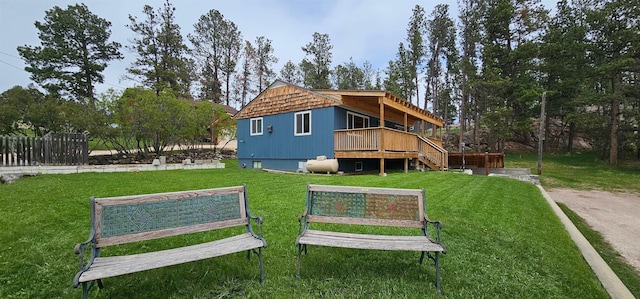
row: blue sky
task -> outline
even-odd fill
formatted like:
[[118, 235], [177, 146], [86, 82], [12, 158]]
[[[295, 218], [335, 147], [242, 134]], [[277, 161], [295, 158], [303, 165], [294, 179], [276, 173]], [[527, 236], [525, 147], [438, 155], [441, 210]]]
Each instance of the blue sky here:
[[[418, 4], [425, 8], [428, 16], [437, 3], [449, 4], [452, 18], [457, 19], [457, 0], [424, 1], [394, 0], [230, 0], [173, 0], [173, 4], [176, 8], [176, 18], [186, 42], [186, 34], [191, 32], [199, 17], [212, 9], [220, 11], [226, 19], [233, 21], [241, 31], [244, 39], [254, 41], [257, 36], [264, 36], [272, 41], [274, 53], [280, 60], [273, 69], [278, 73], [286, 61], [300, 62], [304, 56], [301, 47], [311, 41], [314, 32], [329, 34], [333, 48], [333, 65], [345, 62], [351, 57], [359, 64], [365, 61], [371, 62], [375, 68], [382, 70], [390, 59], [394, 59], [399, 43], [405, 41], [407, 24], [414, 6]], [[16, 49], [20, 45], [40, 45], [34, 21], [43, 21], [45, 12], [55, 6], [65, 7], [79, 2], [58, 0], [0, 0], [0, 93], [16, 85], [26, 86], [30, 83], [29, 74], [23, 70], [25, 66]], [[93, 13], [111, 22], [112, 40], [128, 46], [134, 33], [124, 26], [129, 23], [128, 15], [142, 17], [142, 9], [145, 4], [158, 8], [163, 6], [164, 0], [93, 0], [84, 2]], [[135, 84], [122, 78], [126, 69], [135, 58], [135, 54], [125, 49], [120, 49], [126, 58], [121, 61], [113, 61], [105, 71], [105, 84], [97, 85], [97, 91], [102, 92], [109, 88], [123, 89]], [[544, 0], [548, 9], [556, 1]]]

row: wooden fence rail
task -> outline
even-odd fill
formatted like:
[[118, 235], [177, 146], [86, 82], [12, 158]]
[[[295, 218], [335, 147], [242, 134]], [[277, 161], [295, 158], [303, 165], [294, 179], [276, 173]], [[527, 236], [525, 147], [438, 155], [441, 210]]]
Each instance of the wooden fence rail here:
[[80, 165], [88, 163], [88, 138], [86, 134], [48, 134], [43, 137], [7, 136], [0, 136], [0, 166], [4, 167], [11, 166], [57, 165]]

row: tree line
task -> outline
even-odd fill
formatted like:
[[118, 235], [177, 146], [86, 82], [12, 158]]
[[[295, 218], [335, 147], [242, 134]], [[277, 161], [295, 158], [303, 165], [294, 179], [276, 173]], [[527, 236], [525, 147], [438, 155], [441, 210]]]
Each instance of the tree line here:
[[[452, 17], [448, 4], [439, 4], [429, 13], [419, 5], [415, 6], [407, 23], [407, 33], [396, 54], [383, 69], [375, 69], [368, 60], [358, 66], [352, 59], [334, 66], [332, 59], [332, 45], [329, 35], [316, 32], [309, 43], [300, 48], [306, 56], [299, 62], [288, 60], [277, 74], [273, 67], [279, 60], [269, 39], [262, 35], [251, 41], [245, 40], [238, 26], [214, 9], [202, 15], [185, 38], [175, 20], [176, 8], [167, 0], [160, 9], [145, 5], [140, 16], [129, 15], [128, 27], [136, 36], [126, 47], [137, 56], [125, 75], [153, 94], [127, 90], [109, 97], [119, 100], [129, 93], [129, 101], [138, 97], [189, 99], [243, 107], [277, 77], [288, 82], [312, 89], [384, 89], [444, 118], [448, 133], [452, 124], [460, 125], [459, 150], [464, 142], [474, 150], [503, 150], [506, 140], [533, 146], [538, 136], [533, 126], [540, 114], [540, 100], [544, 92], [547, 97], [545, 146], [547, 150], [573, 151], [575, 136], [587, 136], [601, 156], [616, 165], [620, 154], [633, 154], [640, 158], [638, 126], [640, 115], [640, 90], [637, 79], [640, 71], [640, 0], [559, 0], [553, 13], [536, 0], [460, 0], [457, 18]], [[30, 126], [34, 131], [71, 130], [90, 130], [85, 116], [73, 121], [73, 111], [99, 111], [100, 102], [108, 97], [95, 95], [95, 85], [104, 81], [102, 73], [110, 61], [122, 59], [122, 44], [110, 40], [110, 22], [90, 12], [84, 3], [47, 11], [43, 22], [35, 22], [41, 42], [40, 46], [19, 46], [18, 51], [26, 63], [32, 79], [47, 94], [40, 95], [35, 87], [16, 87], [0, 95], [0, 104], [22, 109], [1, 109], [1, 133], [15, 133], [21, 125]], [[42, 109], [69, 109], [51, 114], [70, 116], [63, 120], [40, 120], [37, 111]], [[30, 108], [25, 98], [49, 104]], [[116, 115], [110, 108], [99, 113]]]

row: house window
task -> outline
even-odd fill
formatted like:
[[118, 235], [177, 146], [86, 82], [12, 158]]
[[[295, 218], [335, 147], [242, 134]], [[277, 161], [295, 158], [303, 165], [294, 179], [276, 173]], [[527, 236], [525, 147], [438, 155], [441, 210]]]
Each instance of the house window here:
[[355, 162], [355, 170], [356, 172], [360, 172], [363, 171], [363, 162]]
[[253, 161], [252, 166], [252, 168], [257, 169], [261, 169], [262, 167], [261, 161]]
[[347, 129], [369, 128], [369, 117], [350, 112], [347, 112]]
[[311, 133], [311, 111], [304, 111], [306, 112], [301, 112], [295, 113], [295, 125], [294, 123], [295, 131], [295, 136], [306, 135], [310, 135]]
[[254, 118], [250, 120], [251, 122], [251, 131], [250, 135], [262, 135], [263, 133], [263, 118]]

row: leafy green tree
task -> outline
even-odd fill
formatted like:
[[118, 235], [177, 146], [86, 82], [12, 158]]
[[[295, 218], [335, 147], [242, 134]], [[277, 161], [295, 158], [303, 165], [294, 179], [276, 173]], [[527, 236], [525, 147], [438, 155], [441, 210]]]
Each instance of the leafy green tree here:
[[157, 95], [154, 91], [136, 87], [138, 88], [129, 88], [125, 90], [122, 96], [118, 101], [115, 108], [116, 122], [127, 139], [134, 139], [140, 152], [148, 153], [150, 147], [156, 154], [162, 154], [168, 146], [179, 143], [184, 140], [185, 132], [188, 132], [189, 123], [188, 123], [190, 112], [188, 108], [190, 104], [185, 101], [177, 99], [172, 90], [164, 90]]
[[3, 92], [0, 96], [0, 135], [24, 134], [23, 125], [28, 124], [29, 121], [28, 116], [29, 107], [36, 103], [43, 103], [45, 95], [41, 93], [38, 89], [31, 85], [30, 87], [24, 88], [20, 86], [15, 86]]
[[175, 7], [167, 0], [162, 8], [155, 11], [153, 7], [145, 5], [142, 11], [146, 18], [140, 22], [136, 17], [129, 15], [130, 24], [126, 26], [136, 34], [129, 49], [138, 54], [137, 58], [127, 70], [132, 79], [139, 80], [146, 87], [153, 89], [157, 96], [168, 87], [178, 95], [189, 97], [191, 84], [192, 70], [192, 64], [186, 56], [189, 52], [180, 32], [180, 27], [175, 20]]
[[301, 48], [305, 53], [305, 57], [300, 64], [301, 72], [303, 76], [303, 82], [306, 87], [317, 89], [329, 89], [332, 87], [330, 79], [332, 56], [331, 50], [333, 47], [330, 43], [329, 34], [321, 34], [317, 32], [313, 34], [313, 41]]
[[46, 95], [42, 93], [33, 86], [30, 86], [26, 89], [19, 86], [16, 86], [0, 94], [0, 134], [19, 134], [26, 135], [28, 130], [32, 131], [36, 136], [43, 136], [50, 132], [85, 132], [87, 119], [91, 114], [92, 109], [78, 102], [68, 101], [52, 95]]
[[[214, 152], [218, 152], [222, 149], [231, 141], [237, 139], [236, 121], [227, 113], [222, 105], [214, 105], [212, 113], [207, 114], [208, 119], [209, 128], [213, 137], [218, 138], [214, 143]], [[226, 140], [226, 143], [218, 147], [221, 140]]]
[[89, 104], [93, 105], [95, 94], [95, 84], [104, 82], [104, 77], [102, 73], [111, 60], [124, 58], [119, 51], [120, 44], [109, 40], [111, 35], [110, 22], [90, 12], [85, 4], [75, 4], [63, 9], [57, 6], [45, 12], [44, 22], [36, 21], [35, 25], [39, 32], [38, 36], [41, 42], [41, 46], [19, 46], [17, 50], [27, 65], [25, 70], [31, 73], [31, 79], [47, 90], [53, 95], [67, 96], [76, 101], [83, 102], [88, 99]]

